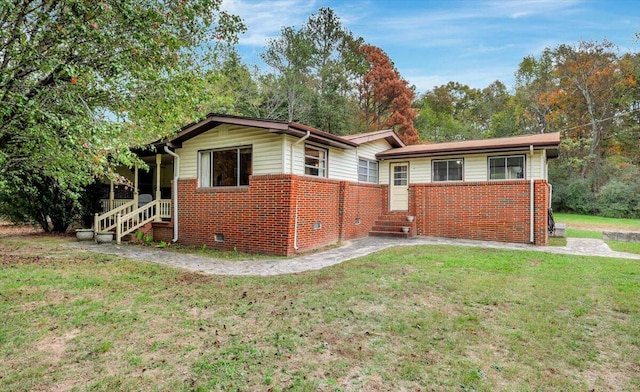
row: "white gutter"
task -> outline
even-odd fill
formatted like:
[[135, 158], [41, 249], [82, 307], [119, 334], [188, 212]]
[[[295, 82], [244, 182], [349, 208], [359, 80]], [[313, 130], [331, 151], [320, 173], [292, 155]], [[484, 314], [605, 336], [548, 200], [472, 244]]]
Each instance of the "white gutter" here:
[[529, 166], [530, 170], [530, 241], [533, 245], [534, 241], [534, 189], [533, 166], [533, 145], [530, 145], [530, 160], [531, 162]]
[[171, 155], [174, 159], [174, 166], [173, 189], [173, 227], [174, 235], [172, 241], [174, 243], [178, 241], [178, 187], [177, 185], [179, 176], [180, 166], [180, 157], [175, 153], [168, 148], [168, 146], [164, 146], [164, 150], [167, 154]]
[[[297, 192], [296, 197], [295, 215], [294, 232], [294, 249], [296, 252], [299, 248], [298, 247], [298, 202], [299, 192]], [[294, 146], [304, 141], [310, 137], [310, 131], [307, 131], [305, 136], [304, 136], [294, 143], [291, 144], [290, 153], [290, 174], [293, 174], [293, 154]]]

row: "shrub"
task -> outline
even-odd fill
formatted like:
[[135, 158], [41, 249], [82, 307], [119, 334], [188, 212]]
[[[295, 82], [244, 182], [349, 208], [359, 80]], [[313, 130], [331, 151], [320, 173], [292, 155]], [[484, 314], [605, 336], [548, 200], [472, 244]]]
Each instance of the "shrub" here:
[[554, 209], [558, 211], [563, 211], [580, 214], [590, 214], [596, 211], [595, 199], [589, 183], [587, 180], [581, 179], [577, 179], [570, 182], [566, 185], [559, 185], [553, 189], [553, 200]]
[[600, 189], [597, 199], [597, 204], [599, 215], [617, 218], [636, 218], [640, 217], [640, 185], [633, 183], [624, 183], [615, 179], [610, 181]]

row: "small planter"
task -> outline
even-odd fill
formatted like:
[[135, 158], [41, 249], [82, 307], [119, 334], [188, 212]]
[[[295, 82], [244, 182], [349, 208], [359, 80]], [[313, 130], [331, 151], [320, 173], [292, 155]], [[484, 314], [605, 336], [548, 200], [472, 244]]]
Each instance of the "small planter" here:
[[408, 233], [410, 229], [410, 227], [405, 226], [403, 227], [402, 228], [402, 232], [404, 233]]
[[112, 232], [100, 232], [96, 233], [96, 242], [99, 243], [109, 243], [113, 241], [114, 233]]
[[409, 222], [413, 222], [415, 218], [414, 216], [407, 216], [407, 221]]
[[75, 231], [77, 240], [82, 241], [88, 241], [93, 239], [93, 229], [88, 229], [84, 228], [86, 229], [78, 229]]

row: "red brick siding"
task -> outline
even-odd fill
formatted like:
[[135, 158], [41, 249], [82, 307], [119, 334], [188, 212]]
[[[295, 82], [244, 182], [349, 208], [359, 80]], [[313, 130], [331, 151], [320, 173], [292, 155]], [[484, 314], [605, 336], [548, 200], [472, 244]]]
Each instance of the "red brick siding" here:
[[[296, 188], [293, 199], [293, 204], [294, 223], [297, 205], [297, 239], [298, 253], [318, 248], [338, 242], [340, 233], [340, 216], [339, 212], [340, 202], [340, 182], [335, 180], [319, 179], [308, 177], [296, 176], [294, 183]], [[321, 227], [314, 230], [314, 225], [317, 221]]]
[[[460, 183], [435, 183], [411, 185], [410, 202], [410, 210], [416, 217], [418, 235], [523, 243], [530, 243], [530, 182], [522, 181], [513, 181]], [[535, 180], [534, 233], [534, 241], [536, 245], [547, 245], [547, 226], [548, 186], [547, 181]]]
[[[179, 243], [191, 245], [206, 245], [212, 248], [226, 250], [236, 249], [240, 251], [282, 255], [288, 255], [293, 235], [291, 210], [292, 178], [288, 175], [252, 176], [249, 187], [237, 188], [221, 188], [197, 189], [197, 180], [182, 180], [178, 181], [179, 213]], [[214, 234], [223, 234], [224, 242], [216, 242]]]
[[[386, 208], [383, 203], [385, 192], [382, 186], [375, 184], [371, 184], [348, 182], [342, 182], [344, 189], [343, 206], [342, 210], [341, 239], [345, 240], [355, 238], [359, 238], [367, 236], [376, 221]], [[356, 224], [356, 218], [360, 218], [360, 223]]]
[[[380, 186], [293, 175], [251, 176], [249, 187], [242, 188], [196, 189], [196, 180], [179, 180], [179, 243], [200, 246], [204, 244], [211, 248], [224, 250], [237, 249], [241, 251], [282, 255], [290, 255], [315, 249], [348, 239], [366, 236], [382, 210]], [[224, 234], [224, 242], [215, 242], [215, 234]], [[313, 228], [316, 222], [320, 222], [320, 228]], [[360, 224], [356, 225], [356, 218], [360, 218]]]

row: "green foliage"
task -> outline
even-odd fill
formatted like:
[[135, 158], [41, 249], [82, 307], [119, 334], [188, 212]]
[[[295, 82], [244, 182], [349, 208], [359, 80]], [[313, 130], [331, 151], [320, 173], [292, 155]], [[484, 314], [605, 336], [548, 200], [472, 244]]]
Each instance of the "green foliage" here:
[[640, 187], [638, 183], [632, 184], [622, 183], [614, 178], [600, 189], [597, 198], [597, 204], [600, 215], [607, 217], [620, 218], [640, 218]]
[[219, 0], [198, 0], [194, 1], [126, 0], [114, 3], [71, 0], [55, 1], [36, 0], [20, 2], [2, 2], [0, 17], [0, 155], [1, 210], [14, 209], [11, 218], [32, 220], [53, 231], [64, 231], [71, 218], [81, 211], [79, 202], [86, 187], [99, 177], [112, 176], [116, 164], [132, 165], [135, 159], [128, 148], [154, 140], [173, 131], [201, 113], [192, 90], [194, 77], [200, 75], [198, 64], [215, 49], [215, 42], [222, 40], [234, 41], [237, 33], [245, 27], [237, 17], [219, 11]]
[[591, 184], [586, 180], [580, 179], [576, 179], [565, 185], [561, 184], [554, 186], [553, 193], [553, 202], [554, 210], [588, 215], [595, 212], [595, 197], [591, 189]]

